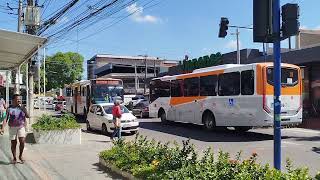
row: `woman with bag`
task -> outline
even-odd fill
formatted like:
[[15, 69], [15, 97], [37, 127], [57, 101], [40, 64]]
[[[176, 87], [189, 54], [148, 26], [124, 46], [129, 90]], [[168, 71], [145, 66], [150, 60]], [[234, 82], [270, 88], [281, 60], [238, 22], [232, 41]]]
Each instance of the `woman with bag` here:
[[120, 120], [122, 113], [119, 101], [115, 101], [114, 104], [114, 105], [112, 109], [113, 120], [114, 126], [114, 131], [111, 137], [111, 140], [114, 140], [115, 135], [116, 136], [118, 137], [118, 141], [121, 137], [121, 118]]

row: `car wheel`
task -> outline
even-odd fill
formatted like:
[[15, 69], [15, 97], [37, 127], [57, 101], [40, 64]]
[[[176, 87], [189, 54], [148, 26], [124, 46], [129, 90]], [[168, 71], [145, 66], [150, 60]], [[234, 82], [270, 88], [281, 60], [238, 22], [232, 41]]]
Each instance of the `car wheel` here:
[[203, 120], [204, 128], [209, 131], [213, 130], [214, 129], [216, 125], [215, 124], [215, 119], [213, 114], [211, 113], [206, 113], [205, 115], [204, 113]]
[[87, 131], [92, 131], [89, 121], [88, 120], [86, 121]]
[[101, 133], [104, 135], [108, 135], [109, 134], [107, 129], [106, 124], [102, 124]]

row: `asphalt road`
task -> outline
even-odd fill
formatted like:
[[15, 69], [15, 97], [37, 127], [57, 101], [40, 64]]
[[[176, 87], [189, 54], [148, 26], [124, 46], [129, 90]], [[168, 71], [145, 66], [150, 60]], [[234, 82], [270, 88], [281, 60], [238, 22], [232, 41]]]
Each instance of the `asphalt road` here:
[[[140, 119], [140, 127], [139, 134], [147, 136], [149, 138], [164, 142], [169, 141], [175, 141], [180, 142], [189, 138], [199, 152], [205, 151], [208, 147], [212, 147], [216, 153], [220, 150], [229, 152], [231, 157], [235, 157], [236, 153], [242, 150], [243, 158], [247, 158], [254, 152], [258, 153], [258, 161], [264, 164], [269, 163], [272, 167], [273, 163], [273, 128], [266, 128], [254, 129], [244, 133], [238, 133], [232, 130], [220, 130], [208, 132], [200, 126], [190, 124], [176, 123], [171, 123], [167, 125], [163, 125], [158, 119]], [[282, 129], [282, 169], [285, 169], [285, 164], [286, 158], [291, 159], [296, 167], [301, 167], [305, 166], [309, 167], [310, 173], [314, 176], [320, 169], [320, 131], [309, 130], [298, 128], [288, 128], [286, 129]], [[134, 138], [131, 136], [125, 136], [129, 139]]]

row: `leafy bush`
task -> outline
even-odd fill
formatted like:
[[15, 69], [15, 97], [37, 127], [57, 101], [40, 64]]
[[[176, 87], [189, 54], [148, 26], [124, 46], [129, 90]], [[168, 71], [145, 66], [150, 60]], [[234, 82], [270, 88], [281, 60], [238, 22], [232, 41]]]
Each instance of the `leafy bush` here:
[[[307, 168], [303, 168], [293, 169], [291, 161], [287, 160], [287, 173], [281, 172], [267, 165], [262, 165], [256, 162], [257, 158], [257, 154], [253, 153], [249, 159], [242, 160], [240, 151], [234, 159], [231, 159], [228, 153], [220, 151], [216, 158], [210, 148], [205, 151], [202, 157], [198, 157], [193, 145], [189, 141], [183, 141], [183, 146], [181, 147], [175, 143], [172, 145], [168, 143], [163, 144], [154, 140], [149, 140], [145, 137], [137, 135], [134, 141], [125, 142], [122, 140], [115, 142], [112, 149], [101, 152], [99, 156], [109, 163], [114, 165], [121, 169], [134, 175], [135, 177], [143, 179], [207, 179], [223, 179], [227, 180], [232, 179], [240, 180], [255, 179], [259, 179], [274, 180], [272, 179], [306, 180], [313, 179], [309, 176]], [[316, 178], [319, 178], [319, 174]]]
[[61, 118], [53, 117], [48, 115], [44, 115], [39, 118], [37, 122], [38, 123], [33, 124], [32, 127], [35, 130], [42, 130], [46, 131], [51, 130], [58, 130], [71, 129], [75, 129], [80, 128], [80, 126], [76, 121], [75, 117], [73, 115], [69, 114], [65, 114], [60, 117]]

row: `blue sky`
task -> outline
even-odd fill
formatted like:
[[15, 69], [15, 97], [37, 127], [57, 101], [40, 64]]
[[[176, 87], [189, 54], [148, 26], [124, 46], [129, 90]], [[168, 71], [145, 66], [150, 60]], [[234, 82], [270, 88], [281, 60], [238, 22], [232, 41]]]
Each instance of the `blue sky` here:
[[[235, 36], [229, 34], [236, 30], [229, 28], [227, 37], [219, 40], [218, 35], [220, 17], [229, 17], [230, 25], [249, 26], [252, 24], [252, 0], [160, 0], [161, 3], [149, 9], [141, 9], [141, 5], [139, 1], [123, 11], [122, 13], [127, 13], [140, 8], [139, 12], [119, 23], [86, 39], [82, 40], [77, 43], [76, 41], [88, 35], [96, 32], [100, 27], [107, 26], [108, 22], [101, 22], [90, 28], [69, 34], [67, 41], [59, 41], [55, 44], [48, 46], [48, 53], [52, 54], [58, 51], [73, 51], [78, 52], [84, 56], [86, 60], [97, 54], [134, 55], [148, 54], [149, 56], [153, 56], [176, 60], [182, 59], [186, 53], [192, 58], [218, 52], [224, 53], [236, 50]], [[281, 0], [282, 5], [289, 2], [298, 3], [300, 6], [300, 23], [302, 27], [311, 29], [320, 28], [319, 13], [317, 9], [320, 5], [320, 0]], [[248, 30], [240, 30], [240, 36], [241, 48], [262, 48], [261, 44], [252, 42], [252, 31]], [[4, 29], [15, 30], [17, 25], [16, 17], [11, 15], [4, 14], [0, 8], [0, 28]], [[53, 10], [61, 6], [63, 2], [56, 0], [52, 0], [49, 10], [45, 10], [48, 14]], [[8, 1], [13, 6], [16, 4], [15, 0]], [[5, 2], [1, 0], [0, 5], [5, 6]], [[67, 15], [64, 21], [70, 21]], [[288, 46], [284, 42], [283, 47]]]

